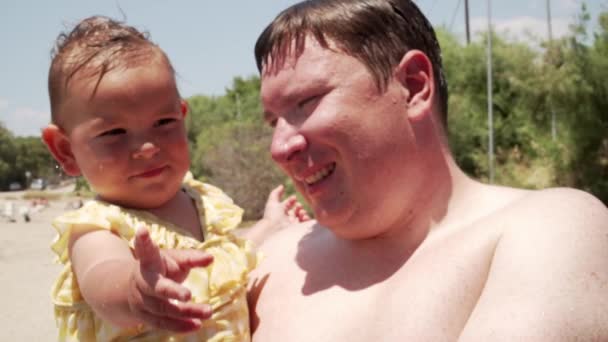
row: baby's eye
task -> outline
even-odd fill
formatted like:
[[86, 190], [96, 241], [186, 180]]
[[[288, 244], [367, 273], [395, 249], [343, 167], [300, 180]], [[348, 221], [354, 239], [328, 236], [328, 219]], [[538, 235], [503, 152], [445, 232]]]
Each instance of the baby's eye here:
[[127, 133], [126, 132], [126, 130], [121, 128], [116, 128], [104, 132], [99, 135], [99, 137], [110, 136], [114, 136]]
[[177, 121], [175, 118], [164, 118], [157, 121], [156, 120], [155, 126], [157, 127], [167, 125], [173, 123]]

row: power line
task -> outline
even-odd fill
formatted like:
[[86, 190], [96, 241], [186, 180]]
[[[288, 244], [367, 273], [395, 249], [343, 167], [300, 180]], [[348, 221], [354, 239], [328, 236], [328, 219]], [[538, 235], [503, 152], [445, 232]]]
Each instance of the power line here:
[[449, 28], [450, 33], [452, 30], [453, 25], [457, 14], [461, 4], [462, 0], [458, 0], [457, 6], [456, 7], [453, 13]]

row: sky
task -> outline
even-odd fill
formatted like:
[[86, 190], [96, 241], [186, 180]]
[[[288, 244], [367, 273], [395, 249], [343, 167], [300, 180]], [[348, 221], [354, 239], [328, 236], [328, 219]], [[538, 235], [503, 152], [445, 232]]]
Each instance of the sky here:
[[[223, 95], [235, 76], [246, 77], [257, 74], [253, 53], [253, 47], [258, 36], [266, 25], [283, 9], [298, 1], [292, 0], [223, 0], [219, 1], [199, 0], [124, 0], [102, 1], [66, 0], [0, 0], [0, 121], [17, 136], [40, 136], [40, 130], [50, 121], [50, 109], [46, 84], [50, 62], [50, 51], [58, 34], [69, 29], [81, 19], [93, 15], [104, 15], [125, 20], [128, 24], [149, 32], [151, 39], [166, 51], [178, 74], [178, 84], [182, 96], [202, 95]], [[492, 0], [492, 22], [498, 31], [508, 31], [511, 36], [522, 38], [529, 32], [541, 37], [547, 37], [546, 0]], [[464, 40], [464, 0], [417, 0], [418, 5], [435, 26], [442, 25]], [[551, 0], [552, 27], [554, 38], [568, 33], [568, 26], [580, 10], [580, 0]], [[469, 0], [470, 18], [473, 33], [487, 28], [487, 0]], [[594, 23], [596, 14], [607, 7], [608, 0], [586, 0]]]

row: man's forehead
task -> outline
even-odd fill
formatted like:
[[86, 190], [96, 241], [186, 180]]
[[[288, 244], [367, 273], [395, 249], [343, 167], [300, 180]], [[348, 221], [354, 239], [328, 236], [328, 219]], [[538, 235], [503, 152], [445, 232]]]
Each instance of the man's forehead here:
[[325, 88], [331, 84], [335, 75], [347, 73], [345, 60], [354, 58], [340, 50], [335, 43], [327, 40], [328, 46], [324, 46], [314, 38], [308, 37], [301, 50], [297, 51], [294, 41], [291, 48], [282, 55], [276, 53], [271, 56], [276, 60], [269, 59], [262, 68], [261, 79], [261, 98], [264, 109], [269, 113], [276, 111], [292, 103], [296, 100], [301, 100], [300, 97], [321, 88]]
[[342, 54], [341, 50], [332, 40], [326, 40], [327, 46], [323, 46], [319, 41], [309, 35], [305, 35], [301, 48], [298, 48], [295, 37], [288, 45], [283, 47], [279, 46], [268, 56], [263, 64], [262, 72], [262, 76], [274, 75], [283, 70], [290, 69], [295, 69], [303, 65], [311, 63], [319, 65], [327, 63], [329, 55], [334, 54]]
[[318, 54], [319, 53], [309, 54], [308, 48], [299, 56], [294, 55], [282, 62], [281, 66], [262, 73], [261, 84], [261, 92], [263, 104], [272, 106], [278, 102], [290, 102], [308, 90], [325, 86], [333, 73], [337, 71], [332, 68], [327, 57], [324, 53]]

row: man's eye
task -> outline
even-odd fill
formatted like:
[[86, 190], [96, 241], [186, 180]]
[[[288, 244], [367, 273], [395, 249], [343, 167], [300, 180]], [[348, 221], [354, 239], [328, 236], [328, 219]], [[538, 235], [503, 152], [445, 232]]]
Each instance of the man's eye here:
[[298, 103], [298, 107], [300, 108], [304, 108], [306, 106], [310, 104], [314, 104], [320, 97], [321, 96], [311, 96]]
[[279, 120], [275, 118], [275, 119], [268, 120], [267, 122], [269, 126], [274, 128], [275, 127], [276, 127], [278, 121]]
[[177, 121], [176, 119], [172, 118], [166, 118], [158, 120], [155, 124], [156, 127], [161, 126], [167, 125]]
[[121, 128], [118, 128], [110, 130], [104, 132], [99, 135], [99, 137], [110, 136], [114, 136], [127, 133], [126, 132], [126, 130]]

